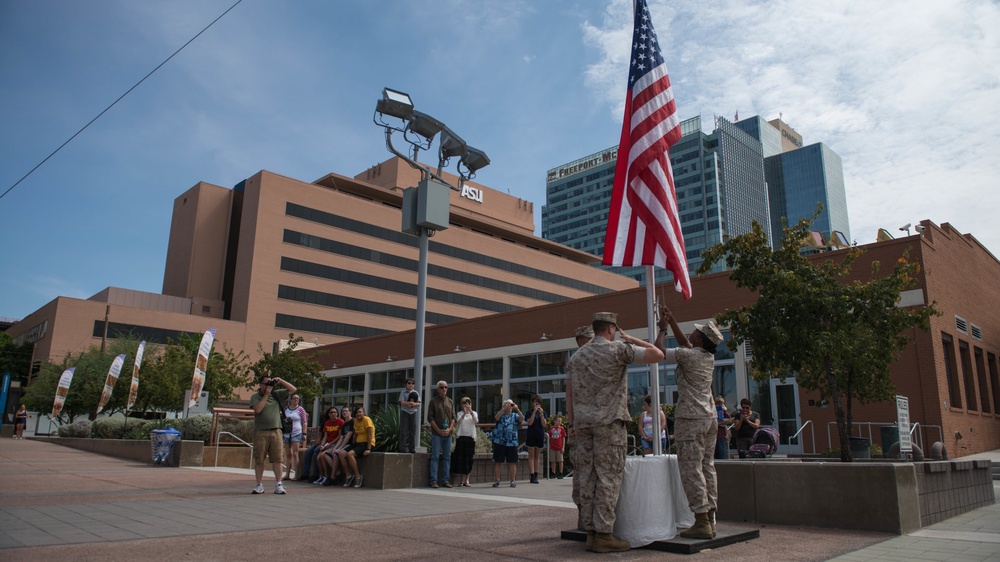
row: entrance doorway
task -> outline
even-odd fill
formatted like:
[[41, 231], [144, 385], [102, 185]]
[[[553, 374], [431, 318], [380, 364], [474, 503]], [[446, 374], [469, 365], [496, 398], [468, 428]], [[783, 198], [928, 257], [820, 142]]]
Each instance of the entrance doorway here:
[[548, 415], [560, 415], [565, 417], [567, 409], [566, 404], [566, 396], [564, 392], [540, 395], [543, 401], [543, 407]]
[[797, 384], [794, 378], [790, 378], [782, 382], [778, 379], [771, 379], [770, 392], [772, 417], [774, 425], [780, 433], [780, 441], [778, 449], [778, 454], [802, 453], [801, 439], [796, 439], [797, 443], [789, 445], [789, 439], [798, 431], [800, 424], [799, 396]]

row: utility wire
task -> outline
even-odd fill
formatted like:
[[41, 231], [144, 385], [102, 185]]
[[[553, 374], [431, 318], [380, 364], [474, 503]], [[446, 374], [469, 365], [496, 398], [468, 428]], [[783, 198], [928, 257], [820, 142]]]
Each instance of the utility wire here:
[[0, 194], [0, 200], [4, 197], [57, 153], [125, 97], [190, 44], [243, 1], [237, 0], [234, 4], [194, 36], [129, 89], [80, 129], [16, 182], [2, 194]]

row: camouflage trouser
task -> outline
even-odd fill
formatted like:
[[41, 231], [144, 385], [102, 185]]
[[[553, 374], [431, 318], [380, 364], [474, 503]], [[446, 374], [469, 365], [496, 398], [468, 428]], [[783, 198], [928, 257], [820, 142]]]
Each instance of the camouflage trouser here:
[[577, 502], [584, 530], [600, 533], [612, 533], [615, 521], [615, 510], [618, 500], [623, 479], [627, 432], [625, 422], [617, 421], [609, 425], [575, 430], [576, 439], [575, 446], [578, 451], [575, 456], [576, 466], [573, 481], [580, 480]]
[[675, 422], [675, 430], [674, 435], [676, 443], [681, 481], [691, 509], [694, 513], [704, 513], [717, 508], [717, 479], [714, 464], [714, 453], [718, 429], [717, 421], [713, 418], [703, 419], [678, 418]]
[[[580, 504], [579, 497], [580, 483], [580, 479], [577, 475], [579, 465], [578, 456], [579, 447], [576, 446], [574, 437], [574, 445], [569, 452], [570, 461], [573, 467], [574, 473], [572, 480], [572, 492], [571, 496], [574, 503], [578, 506], [578, 511]], [[578, 519], [579, 528], [582, 530], [582, 514]]]

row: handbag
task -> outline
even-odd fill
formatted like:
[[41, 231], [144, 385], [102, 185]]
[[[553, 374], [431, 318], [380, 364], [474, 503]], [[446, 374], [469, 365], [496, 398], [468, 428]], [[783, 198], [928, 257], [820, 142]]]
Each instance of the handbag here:
[[281, 428], [283, 434], [291, 434], [293, 429], [293, 421], [285, 415], [285, 406], [282, 405], [280, 400], [275, 393], [275, 398], [278, 403], [279, 407], [279, 411], [281, 422], [282, 427]]

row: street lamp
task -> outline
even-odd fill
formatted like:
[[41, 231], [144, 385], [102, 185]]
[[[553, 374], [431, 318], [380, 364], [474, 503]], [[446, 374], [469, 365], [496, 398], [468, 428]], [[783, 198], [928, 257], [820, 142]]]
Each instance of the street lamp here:
[[[419, 386], [416, 391], [422, 393], [422, 384], [428, 373], [424, 373], [424, 347], [429, 239], [435, 232], [448, 229], [450, 210], [450, 190], [460, 190], [444, 179], [441, 175], [450, 158], [459, 157], [459, 184], [473, 177], [476, 171], [491, 163], [483, 151], [469, 147], [465, 141], [439, 120], [425, 113], [415, 110], [410, 95], [384, 87], [381, 99], [377, 102], [373, 121], [385, 130], [387, 149], [420, 172], [420, 180], [417, 186], [404, 189], [401, 231], [420, 237], [414, 360], [414, 378]], [[420, 150], [429, 150], [435, 137], [440, 133], [438, 168], [436, 174], [416, 160]], [[402, 132], [404, 139], [411, 147], [411, 157], [397, 150], [392, 143], [393, 132]], [[399, 121], [386, 120], [387, 116]]]

